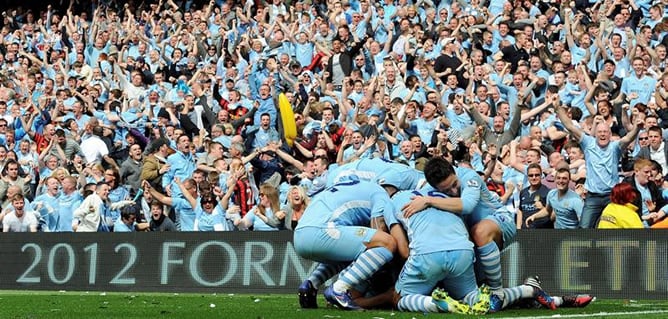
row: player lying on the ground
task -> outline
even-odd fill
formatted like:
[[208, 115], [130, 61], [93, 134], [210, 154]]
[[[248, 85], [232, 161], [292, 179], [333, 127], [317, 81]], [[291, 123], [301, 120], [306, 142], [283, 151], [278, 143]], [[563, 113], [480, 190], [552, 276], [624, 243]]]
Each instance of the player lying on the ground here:
[[331, 186], [342, 177], [349, 175], [355, 175], [361, 180], [376, 182], [380, 176], [402, 176], [400, 185], [397, 185], [400, 190], [412, 190], [420, 188], [426, 184], [425, 178], [422, 172], [403, 164], [393, 162], [380, 158], [363, 158], [334, 168], [329, 171], [327, 177], [327, 186]]

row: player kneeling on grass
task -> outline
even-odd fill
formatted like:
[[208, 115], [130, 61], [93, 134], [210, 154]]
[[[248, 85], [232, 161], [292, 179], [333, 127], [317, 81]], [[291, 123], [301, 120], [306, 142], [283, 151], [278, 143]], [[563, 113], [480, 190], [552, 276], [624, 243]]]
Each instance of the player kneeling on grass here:
[[299, 287], [300, 305], [304, 308], [317, 308], [316, 297], [317, 287], [346, 266], [348, 267], [339, 274], [338, 280], [323, 293], [328, 302], [340, 308], [349, 310], [362, 309], [354, 301], [349, 292], [350, 288], [368, 279], [378, 270], [392, 259], [397, 247], [394, 239], [387, 233], [369, 227], [372, 218], [381, 217], [393, 208], [392, 202], [384, 189], [375, 183], [362, 181], [353, 175], [316, 195], [304, 213], [294, 233], [294, 244], [296, 252], [304, 258], [320, 262], [313, 273]]
[[[384, 218], [393, 235], [397, 234], [401, 237], [395, 237], [400, 255], [407, 260], [396, 283], [394, 293], [394, 301], [398, 309], [402, 311], [427, 312], [447, 312], [465, 314], [485, 314], [489, 308], [490, 297], [488, 289], [478, 290], [473, 265], [475, 256], [468, 232], [460, 216], [433, 208], [428, 208], [408, 218], [403, 217], [401, 208], [410, 201], [412, 197], [424, 195], [417, 191], [399, 191], [389, 179], [380, 181], [389, 194], [396, 209], [385, 214]], [[446, 197], [440, 193], [431, 191], [430, 196]], [[441, 283], [445, 289], [434, 288]], [[396, 227], [400, 231], [393, 231]]]
[[502, 279], [500, 249], [515, 236], [516, 230], [514, 214], [506, 209], [497, 196], [489, 191], [481, 177], [473, 170], [461, 167], [456, 168], [444, 158], [436, 157], [428, 161], [424, 170], [426, 179], [433, 190], [443, 193], [449, 197], [433, 196], [414, 196], [411, 201], [402, 208], [405, 217], [409, 218], [416, 213], [420, 214], [426, 207], [433, 207], [449, 212], [461, 214], [474, 242], [478, 262], [485, 280], [492, 292], [490, 300], [490, 312], [498, 311], [523, 298], [534, 298], [543, 305], [551, 309], [557, 309], [551, 297], [538, 286], [533, 287], [526, 285], [503, 289], [502, 284]]

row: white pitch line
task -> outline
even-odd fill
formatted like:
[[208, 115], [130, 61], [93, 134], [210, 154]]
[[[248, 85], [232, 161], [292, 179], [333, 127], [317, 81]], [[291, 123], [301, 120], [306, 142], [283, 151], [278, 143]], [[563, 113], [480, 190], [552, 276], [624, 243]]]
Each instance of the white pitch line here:
[[614, 316], [619, 316], [640, 315], [651, 314], [668, 313], [668, 310], [648, 310], [646, 311], [624, 312], [603, 312], [587, 314], [567, 314], [563, 315], [559, 314], [540, 316], [514, 317], [500, 317], [495, 319], [543, 319], [566, 318], [572, 318], [591, 317]]

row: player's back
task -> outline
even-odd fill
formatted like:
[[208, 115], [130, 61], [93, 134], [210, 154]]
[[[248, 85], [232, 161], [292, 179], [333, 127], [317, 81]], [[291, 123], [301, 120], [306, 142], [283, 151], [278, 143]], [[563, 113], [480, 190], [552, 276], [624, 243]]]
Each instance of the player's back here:
[[338, 183], [324, 190], [314, 197], [301, 218], [297, 228], [312, 226], [335, 225], [345, 225], [368, 226], [371, 218], [377, 216], [382, 216], [384, 211], [393, 207], [387, 194], [382, 187], [375, 183], [360, 180], [354, 176], [350, 176], [349, 179]]
[[[417, 196], [425, 196], [446, 197], [444, 194], [433, 191], [428, 193], [417, 191], [402, 191], [395, 194], [392, 199], [395, 208], [394, 213], [395, 220], [401, 223], [406, 231], [409, 239], [409, 247], [412, 254], [423, 254], [447, 250], [455, 250], [472, 249], [473, 245], [469, 240], [469, 235], [461, 217], [455, 214], [431, 207], [423, 210], [418, 213], [413, 215], [408, 219], [404, 218], [401, 209], [404, 205], [410, 202], [412, 197]], [[393, 221], [386, 220], [388, 226]]]
[[[326, 186], [329, 187], [337, 183], [341, 180], [346, 179], [347, 176], [354, 175], [365, 181], [373, 181], [375, 178], [375, 172], [358, 172], [357, 168], [358, 164], [362, 160], [358, 160], [337, 167], [329, 171], [327, 177], [327, 182]], [[364, 160], [368, 159], [363, 159]]]
[[379, 176], [386, 176], [393, 175], [400, 176], [402, 181], [400, 185], [396, 185], [403, 190], [409, 190], [416, 189], [419, 185], [421, 180], [424, 180], [424, 176], [421, 172], [403, 164], [393, 162], [379, 158], [369, 159], [365, 158], [338, 167], [328, 175], [328, 186], [332, 185], [342, 178], [349, 175], [357, 175], [361, 180], [370, 181], [376, 181]]
[[401, 190], [413, 190], [418, 188], [421, 180], [424, 181], [424, 174], [421, 172], [407, 165], [389, 161], [379, 158], [372, 159], [368, 159], [359, 161], [357, 170], [367, 172], [367, 171], [374, 172], [377, 180], [383, 176], [396, 176], [401, 178], [401, 184], [396, 186]]

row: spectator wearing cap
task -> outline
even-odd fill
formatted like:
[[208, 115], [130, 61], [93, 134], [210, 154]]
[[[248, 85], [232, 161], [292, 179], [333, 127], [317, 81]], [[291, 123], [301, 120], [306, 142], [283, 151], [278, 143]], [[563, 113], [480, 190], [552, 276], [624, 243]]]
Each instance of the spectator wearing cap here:
[[[224, 104], [229, 103], [229, 98], [230, 92], [235, 89], [235, 82], [234, 78], [226, 77], [225, 79], [219, 78], [214, 85], [214, 89], [213, 93], [215, 99], [219, 101], [224, 100], [228, 102]], [[223, 87], [220, 86], [221, 82], [225, 82]], [[218, 102], [224, 107], [223, 103]]]
[[614, 98], [618, 96], [621, 88], [622, 80], [619, 76], [616, 75], [617, 65], [616, 67], [616, 62], [610, 59], [605, 59], [603, 65], [600, 75], [602, 81], [599, 81], [599, 88], [600, 88], [609, 93], [610, 98]]
[[630, 59], [632, 55], [631, 55], [630, 51], [622, 47], [621, 44], [622, 39], [620, 34], [615, 33], [610, 36], [609, 46], [605, 47], [603, 43], [598, 43], [600, 47], [603, 58], [612, 60], [615, 65], [614, 71], [614, 75], [620, 78], [624, 78], [629, 75], [631, 67]]

